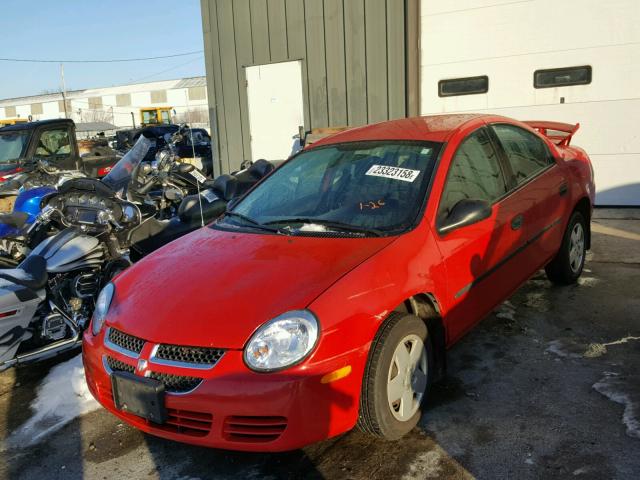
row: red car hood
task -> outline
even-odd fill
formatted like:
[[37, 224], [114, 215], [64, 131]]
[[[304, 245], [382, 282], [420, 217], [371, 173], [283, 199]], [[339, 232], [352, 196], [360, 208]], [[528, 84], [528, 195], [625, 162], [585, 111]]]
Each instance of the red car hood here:
[[156, 343], [161, 343], [228, 348], [242, 348], [256, 328], [266, 321], [289, 310], [304, 309], [319, 295], [343, 275], [392, 242], [394, 238], [329, 238], [237, 233], [204, 228], [164, 247], [127, 270], [115, 280], [116, 292], [107, 319], [107, 323], [128, 333]]

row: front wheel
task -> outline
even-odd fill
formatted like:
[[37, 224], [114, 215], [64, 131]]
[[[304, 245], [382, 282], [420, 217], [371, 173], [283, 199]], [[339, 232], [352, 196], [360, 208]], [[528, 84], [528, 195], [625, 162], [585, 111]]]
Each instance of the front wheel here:
[[546, 274], [550, 281], [557, 284], [569, 285], [575, 283], [580, 276], [583, 270], [586, 254], [586, 236], [587, 228], [586, 221], [581, 212], [575, 211], [571, 217], [564, 235], [561, 247], [556, 256], [545, 268]]
[[418, 422], [422, 412], [421, 407], [431, 384], [433, 375], [433, 350], [425, 323], [419, 318], [413, 315], [393, 312], [381, 327], [372, 344], [362, 386], [358, 424], [359, 429], [367, 433], [390, 440], [398, 439], [409, 432]]

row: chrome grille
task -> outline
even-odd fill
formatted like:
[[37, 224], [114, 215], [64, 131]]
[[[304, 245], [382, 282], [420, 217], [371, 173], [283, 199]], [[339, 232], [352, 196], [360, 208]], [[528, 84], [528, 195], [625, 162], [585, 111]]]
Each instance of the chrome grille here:
[[181, 376], [155, 372], [150, 372], [149, 377], [164, 383], [166, 392], [177, 393], [184, 393], [192, 390], [198, 386], [202, 382], [201, 378], [186, 376]]
[[110, 328], [108, 335], [108, 341], [117, 346], [125, 350], [132, 352], [136, 354], [140, 354], [144, 346], [145, 342], [144, 340], [134, 336], [125, 333], [118, 330], [114, 328]]
[[109, 368], [113, 371], [122, 371], [130, 373], [135, 373], [135, 366], [127, 364], [121, 361], [111, 357], [107, 356], [106, 361]]
[[161, 344], [157, 349], [154, 356], [154, 360], [158, 359], [170, 362], [175, 362], [199, 365], [203, 365], [214, 366], [220, 359], [224, 353], [224, 350], [215, 348], [195, 347]]

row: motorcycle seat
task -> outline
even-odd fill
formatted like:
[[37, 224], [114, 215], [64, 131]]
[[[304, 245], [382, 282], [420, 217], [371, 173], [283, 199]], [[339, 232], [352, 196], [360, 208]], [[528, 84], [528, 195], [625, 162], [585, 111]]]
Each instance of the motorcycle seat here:
[[29, 217], [29, 215], [25, 212], [13, 212], [9, 213], [0, 213], [0, 223], [9, 225], [9, 226], [20, 229], [25, 225]]
[[4, 269], [0, 270], [0, 278], [7, 280], [15, 284], [23, 286], [32, 290], [38, 290], [45, 286], [48, 279], [47, 268], [47, 263], [43, 256], [31, 254], [15, 269]]
[[276, 168], [273, 164], [263, 159], [261, 159], [256, 161], [247, 169], [236, 174], [235, 177], [238, 181], [235, 194], [237, 196], [243, 195], [259, 181], [272, 172]]
[[236, 177], [232, 175], [224, 174], [217, 177], [212, 183], [211, 188], [218, 198], [225, 200], [227, 202], [231, 200], [237, 193], [238, 185], [238, 181]]
[[207, 223], [223, 214], [226, 209], [227, 201], [221, 197], [210, 202], [203, 195], [200, 200], [197, 194], [187, 196], [183, 199], [178, 209], [178, 215], [181, 222], [192, 224], [201, 222], [200, 205], [202, 206], [202, 220]]

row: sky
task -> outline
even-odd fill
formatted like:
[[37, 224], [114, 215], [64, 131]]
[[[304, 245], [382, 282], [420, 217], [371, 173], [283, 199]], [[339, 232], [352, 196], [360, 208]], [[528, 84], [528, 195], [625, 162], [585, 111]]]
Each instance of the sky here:
[[[0, 57], [56, 60], [117, 59], [161, 56], [203, 50], [200, 0], [105, 0], [3, 0], [0, 4]], [[203, 75], [205, 71], [203, 53], [164, 59], [121, 63], [65, 63], [64, 68], [66, 90], [100, 87]], [[21, 63], [0, 61], [0, 99], [40, 94], [49, 91], [60, 91], [60, 63]]]

